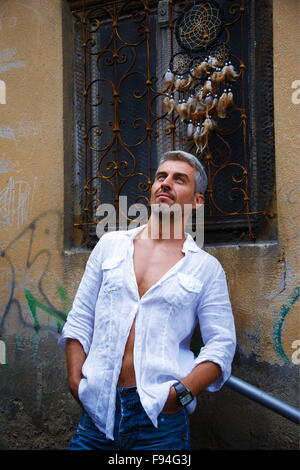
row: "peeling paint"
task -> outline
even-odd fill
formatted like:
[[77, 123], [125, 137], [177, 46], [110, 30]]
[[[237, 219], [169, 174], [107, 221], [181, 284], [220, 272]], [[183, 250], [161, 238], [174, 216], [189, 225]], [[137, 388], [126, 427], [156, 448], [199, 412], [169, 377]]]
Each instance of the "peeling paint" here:
[[0, 174], [2, 173], [6, 173], [14, 171], [16, 166], [15, 163], [8, 160], [0, 160]]
[[7, 72], [5, 71], [15, 68], [19, 68], [24, 67], [28, 64], [24, 61], [19, 61], [17, 62], [9, 63], [1, 65], [0, 66], [0, 73], [2, 73]]
[[15, 133], [16, 132], [12, 129], [8, 127], [0, 126], [0, 138], [4, 138], [12, 140], [16, 140]]
[[15, 58], [17, 52], [15, 48], [7, 48], [0, 51], [0, 62], [7, 62]]
[[0, 226], [4, 229], [8, 229], [12, 226], [19, 228], [25, 223], [26, 223], [30, 215], [34, 194], [35, 193], [36, 177], [34, 179], [32, 183], [20, 180], [16, 180], [12, 177], [10, 177], [5, 188], [0, 191]]

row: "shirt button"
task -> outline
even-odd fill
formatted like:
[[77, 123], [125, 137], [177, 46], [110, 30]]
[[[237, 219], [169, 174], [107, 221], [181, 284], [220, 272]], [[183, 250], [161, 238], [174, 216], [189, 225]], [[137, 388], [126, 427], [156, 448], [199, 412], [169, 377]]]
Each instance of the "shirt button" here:
[[184, 434], [182, 435], [181, 436], [181, 440], [186, 441], [187, 440], [187, 436]]

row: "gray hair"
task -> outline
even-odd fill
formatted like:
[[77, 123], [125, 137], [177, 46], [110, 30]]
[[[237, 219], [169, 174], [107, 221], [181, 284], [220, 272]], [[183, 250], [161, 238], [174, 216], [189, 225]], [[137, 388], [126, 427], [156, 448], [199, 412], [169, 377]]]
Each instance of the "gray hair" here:
[[159, 167], [163, 163], [168, 160], [176, 160], [183, 161], [187, 163], [192, 166], [196, 170], [195, 175], [195, 192], [200, 192], [198, 193], [204, 194], [206, 190], [208, 182], [207, 177], [205, 170], [203, 166], [197, 158], [193, 155], [184, 151], [180, 150], [175, 150], [173, 151], [169, 151], [165, 153], [160, 157], [159, 162]]

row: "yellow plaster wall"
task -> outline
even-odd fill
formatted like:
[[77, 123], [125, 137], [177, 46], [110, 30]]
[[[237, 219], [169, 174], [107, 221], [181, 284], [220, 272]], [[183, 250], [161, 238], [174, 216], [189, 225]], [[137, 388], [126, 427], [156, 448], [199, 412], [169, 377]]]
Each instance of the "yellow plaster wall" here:
[[[46, 327], [56, 327], [68, 310], [79, 283], [87, 257], [86, 253], [64, 251], [63, 235], [64, 229], [64, 170], [65, 166], [64, 127], [67, 118], [64, 114], [62, 24], [62, 0], [2, 0], [0, 7], [0, 77], [6, 84], [6, 104], [0, 104], [0, 200], [1, 248], [4, 252], [0, 263], [1, 280], [0, 295], [3, 312], [0, 316], [1, 324], [6, 335], [32, 336], [34, 329], [42, 335]], [[292, 361], [292, 343], [300, 338], [299, 327], [299, 164], [299, 120], [300, 106], [292, 103], [292, 82], [300, 79], [299, 42], [299, 29], [300, 8], [298, 0], [274, 0], [274, 64], [277, 208], [278, 241], [210, 247], [209, 251], [220, 259], [227, 274], [236, 321], [239, 346], [245, 356], [255, 355], [258, 361], [297, 367]], [[35, 320], [32, 311], [37, 315]]]
[[[7, 334], [32, 335], [33, 320], [25, 296], [26, 288], [41, 302], [50, 304], [61, 310], [63, 301], [57, 293], [57, 286], [63, 284], [63, 240], [62, 236], [64, 201], [63, 99], [62, 25], [60, 0], [2, 0], [0, 4], [0, 77], [6, 86], [6, 104], [0, 104], [0, 245], [5, 254], [1, 260], [1, 287], [2, 325]], [[41, 324], [55, 323], [56, 319], [41, 311]]]

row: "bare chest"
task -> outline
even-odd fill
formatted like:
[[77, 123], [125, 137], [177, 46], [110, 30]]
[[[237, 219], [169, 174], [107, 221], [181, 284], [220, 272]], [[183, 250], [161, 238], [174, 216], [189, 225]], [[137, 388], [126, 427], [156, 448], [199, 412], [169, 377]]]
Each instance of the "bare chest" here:
[[133, 259], [134, 269], [140, 298], [155, 284], [179, 261], [185, 256], [180, 250], [152, 249], [146, 244], [137, 241], [135, 243], [135, 247]]

